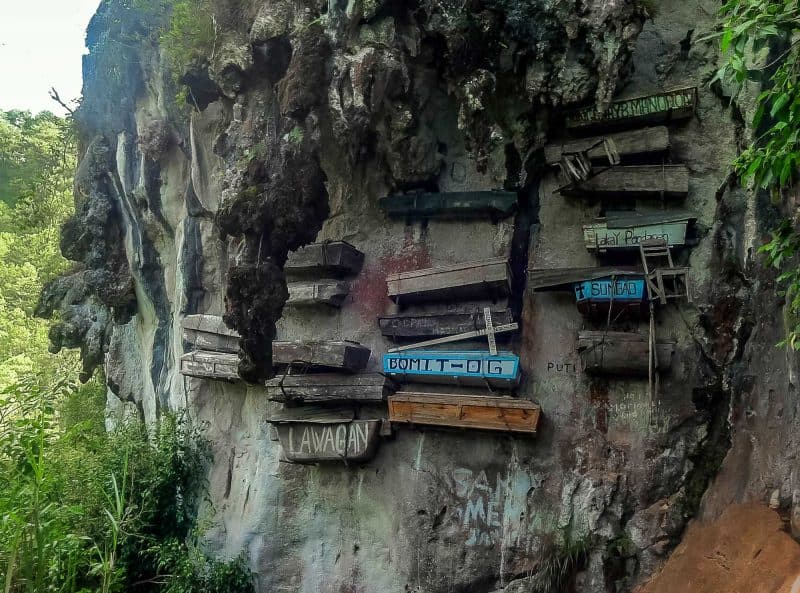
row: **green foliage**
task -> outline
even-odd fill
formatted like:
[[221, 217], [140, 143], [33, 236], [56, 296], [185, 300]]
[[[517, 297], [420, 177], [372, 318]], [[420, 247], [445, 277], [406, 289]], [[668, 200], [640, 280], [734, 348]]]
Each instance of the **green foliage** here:
[[[800, 41], [796, 38], [800, 30], [800, 3], [787, 0], [728, 0], [720, 10], [724, 21], [719, 33], [721, 49], [728, 59], [715, 78], [732, 85], [739, 92], [749, 81], [762, 83], [762, 89], [756, 100], [756, 109], [752, 121], [752, 128], [757, 136], [752, 144], [741, 153], [734, 164], [742, 183], [769, 191], [775, 201], [780, 201], [785, 191], [797, 183], [800, 163]], [[795, 224], [785, 221], [773, 232], [771, 241], [761, 247], [760, 252], [766, 255], [766, 263], [781, 271], [778, 281], [786, 287], [782, 292], [787, 298], [789, 315], [793, 320], [786, 340], [782, 343], [800, 351], [800, 273], [794, 260], [800, 246], [800, 238]]]
[[175, 80], [179, 80], [188, 67], [209, 60], [214, 54], [217, 35], [216, 26], [211, 5], [208, 0], [168, 0], [166, 3], [171, 11], [168, 25], [161, 34], [160, 41], [166, 53], [169, 62], [169, 66]]
[[[139, 421], [122, 423], [110, 434], [103, 427], [104, 386], [98, 381], [83, 387], [64, 381], [44, 390], [34, 382], [8, 387], [0, 397], [0, 572], [5, 575], [5, 590], [11, 593], [51, 591], [65, 592], [96, 591], [104, 593], [129, 590], [137, 583], [137, 590], [174, 592], [203, 591], [251, 592], [251, 577], [242, 558], [227, 563], [210, 560], [191, 542], [193, 538], [196, 494], [201, 491], [207, 453], [206, 444], [182, 420], [167, 416], [155, 429], [152, 439]], [[78, 402], [84, 411], [95, 408], [79, 423], [60, 414]]]
[[45, 112], [35, 116], [23, 111], [0, 112], [0, 390], [26, 377], [37, 376], [44, 385], [60, 376], [73, 376], [77, 371], [77, 354], [65, 352], [57, 356], [48, 355], [48, 322], [32, 316], [43, 284], [67, 268], [68, 263], [60, 254], [58, 240], [60, 226], [73, 211], [72, 174], [76, 165], [76, 141], [71, 122]]
[[529, 582], [529, 593], [559, 593], [567, 590], [571, 580], [577, 571], [584, 565], [595, 542], [593, 537], [587, 534], [576, 538], [570, 529], [566, 528], [559, 533], [557, 541], [552, 544], [550, 550], [539, 562], [535, 572]]

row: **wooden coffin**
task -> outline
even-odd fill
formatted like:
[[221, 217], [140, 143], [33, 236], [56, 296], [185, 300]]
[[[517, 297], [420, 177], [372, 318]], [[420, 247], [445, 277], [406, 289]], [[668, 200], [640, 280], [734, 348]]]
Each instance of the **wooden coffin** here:
[[364, 403], [384, 401], [387, 395], [393, 392], [396, 386], [390, 378], [378, 373], [367, 373], [354, 375], [332, 374], [316, 374], [280, 375], [266, 382], [266, 389], [269, 399], [277, 402], [324, 404], [344, 402], [359, 402]]
[[290, 253], [284, 268], [287, 273], [304, 274], [312, 274], [340, 276], [359, 273], [364, 262], [364, 254], [348, 243], [343, 241], [332, 241], [308, 245]]
[[502, 388], [514, 387], [520, 381], [519, 357], [511, 353], [501, 352], [495, 355], [482, 351], [453, 351], [410, 350], [383, 354], [383, 372], [388, 375], [401, 381], [410, 381], [428, 383], [486, 386]]
[[685, 165], [642, 165], [640, 166], [615, 166], [604, 169], [586, 181], [560, 189], [562, 194], [591, 194], [601, 196], [626, 197], [650, 197], [677, 198], [684, 197], [688, 194], [689, 186], [689, 172]]
[[545, 159], [548, 165], [557, 166], [563, 154], [568, 154], [588, 151], [588, 157], [595, 161], [607, 161], [607, 154], [601, 143], [605, 139], [611, 139], [620, 157], [638, 157], [644, 155], [657, 155], [667, 152], [670, 145], [668, 128], [662, 126], [653, 127], [560, 142], [545, 146]]
[[286, 303], [286, 306], [291, 307], [313, 306], [322, 304], [334, 307], [339, 308], [349, 293], [350, 288], [349, 283], [337, 281], [317, 281], [315, 282], [292, 282], [288, 284], [289, 298]]
[[285, 411], [267, 420], [276, 427], [285, 460], [296, 463], [308, 463], [333, 461], [362, 462], [373, 458], [379, 443], [381, 420], [355, 420], [352, 413], [331, 413], [321, 414], [316, 411], [310, 414], [304, 414], [300, 408]]
[[[623, 332], [581, 331], [578, 336], [577, 348], [581, 358], [583, 370], [590, 374], [630, 375], [649, 376], [649, 340], [647, 335]], [[656, 344], [657, 365], [654, 369], [662, 372], [668, 370], [671, 366], [676, 344], [674, 340], [658, 340]]]
[[389, 297], [398, 304], [459, 299], [463, 300], [478, 299], [490, 299], [495, 300], [506, 296], [510, 293], [511, 273], [506, 258], [497, 258], [489, 260], [457, 264], [394, 274], [387, 276], [387, 287]]
[[473, 191], [468, 192], [434, 193], [415, 192], [384, 197], [379, 200], [381, 207], [390, 218], [452, 218], [456, 219], [473, 218], [490, 218], [496, 220], [508, 217], [514, 212], [517, 204], [517, 193], [503, 191]]
[[304, 368], [308, 366], [311, 370], [324, 369], [333, 369], [351, 372], [358, 372], [365, 368], [371, 353], [370, 349], [354, 342], [342, 341], [275, 341], [273, 345], [273, 364], [282, 366], [289, 365], [297, 372], [305, 372]]
[[541, 413], [540, 407], [528, 400], [500, 397], [452, 395], [403, 392], [389, 397], [389, 415], [391, 423], [399, 423], [464, 428], [521, 433], [535, 435]]
[[[395, 315], [379, 317], [379, 325], [383, 335], [394, 340], [402, 339], [431, 338], [454, 335], [476, 330], [485, 330], [485, 322], [482, 310], [464, 313], [450, 313], [423, 315]], [[514, 323], [513, 315], [510, 309], [492, 310], [492, 322], [496, 326]], [[510, 334], [498, 334], [498, 338], [505, 335], [510, 337]]]
[[239, 351], [239, 333], [227, 327], [224, 323], [221, 316], [205, 315], [188, 315], [182, 321], [182, 334], [183, 340], [201, 350], [234, 353]]
[[643, 125], [657, 123], [664, 123], [691, 117], [695, 110], [697, 102], [697, 92], [695, 86], [667, 91], [652, 95], [635, 97], [612, 102], [605, 113], [601, 113], [596, 106], [592, 106], [575, 110], [568, 114], [566, 120], [567, 128], [577, 131], [586, 131], [594, 129], [622, 127], [634, 125]]
[[605, 218], [598, 219], [595, 223], [583, 226], [585, 244], [588, 250], [602, 253], [611, 250], [638, 250], [640, 242], [647, 239], [662, 239], [671, 247], [685, 245], [688, 225], [697, 218], [694, 214], [679, 210], [640, 212], [630, 211], [608, 212]]
[[238, 369], [239, 359], [237, 354], [205, 351], [195, 351], [183, 355], [180, 360], [180, 371], [183, 375], [201, 378], [234, 381], [239, 381]]
[[613, 277], [642, 276], [642, 272], [638, 267], [620, 267], [559, 268], [537, 269], [528, 269], [528, 289], [534, 292], [555, 291], [574, 292], [576, 283], [602, 278]]
[[647, 300], [646, 282], [643, 275], [626, 275], [621, 277], [616, 276], [587, 280], [575, 283], [574, 288], [578, 310], [585, 315], [590, 317], [607, 316], [610, 308], [613, 319], [623, 313], [638, 316], [644, 311]]

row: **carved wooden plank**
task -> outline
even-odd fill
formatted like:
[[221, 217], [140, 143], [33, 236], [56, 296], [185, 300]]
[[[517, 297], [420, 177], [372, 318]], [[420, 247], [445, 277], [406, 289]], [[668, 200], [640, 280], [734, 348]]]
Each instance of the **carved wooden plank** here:
[[686, 244], [687, 229], [691, 221], [697, 219], [694, 214], [683, 211], [658, 211], [645, 213], [627, 212], [608, 212], [606, 217], [599, 219], [593, 224], [583, 226], [585, 243], [588, 250], [603, 252], [610, 250], [638, 250], [640, 241], [647, 239], [660, 239], [666, 241], [668, 246], [680, 246]]
[[506, 258], [496, 258], [484, 261], [463, 263], [388, 275], [387, 280], [388, 296], [396, 302], [403, 304], [419, 302], [459, 299], [500, 298], [510, 294], [511, 273]]
[[693, 115], [697, 102], [697, 91], [695, 86], [667, 91], [653, 95], [636, 97], [612, 102], [605, 113], [600, 113], [595, 105], [575, 110], [567, 114], [566, 123], [567, 128], [578, 131], [627, 126], [635, 124], [640, 125], [656, 123], [664, 123], [687, 118]]
[[[577, 348], [581, 357], [583, 370], [591, 374], [633, 375], [647, 376], [649, 372], [649, 341], [647, 335], [622, 332], [579, 331]], [[656, 345], [657, 357], [657, 370], [662, 372], [670, 369], [676, 344], [674, 340], [658, 340]]]
[[389, 409], [390, 421], [394, 423], [414, 424], [499, 431], [517, 433], [536, 434], [541, 411], [539, 406], [528, 400], [500, 397], [455, 395], [403, 392], [389, 397]]
[[572, 292], [576, 283], [613, 276], [619, 277], [634, 276], [641, 276], [642, 271], [634, 267], [591, 267], [587, 268], [568, 268], [528, 269], [528, 287], [532, 292], [551, 291], [559, 291]]
[[606, 138], [611, 139], [614, 143], [618, 153], [622, 157], [628, 157], [663, 153], [667, 151], [670, 145], [668, 128], [662, 126], [653, 127], [566, 141], [545, 145], [545, 159], [548, 165], [554, 166], [558, 164], [563, 153], [574, 153], [588, 151], [589, 158], [593, 160], [607, 160], [606, 152], [600, 143]]
[[193, 377], [233, 381], [239, 381], [238, 368], [239, 359], [237, 354], [203, 351], [195, 351], [183, 355], [180, 360], [180, 372], [184, 375]]
[[354, 372], [363, 370], [368, 362], [371, 353], [370, 349], [354, 342], [340, 341], [275, 341], [273, 345], [273, 365], [291, 365], [298, 371], [302, 372], [303, 367], [338, 369]]
[[239, 334], [234, 330], [227, 327], [224, 323], [221, 316], [205, 315], [188, 315], [182, 321], [182, 334], [183, 340], [202, 350], [236, 353], [238, 349]]
[[300, 403], [315, 403], [322, 404], [344, 402], [382, 402], [387, 395], [395, 390], [396, 385], [390, 378], [378, 373], [351, 375], [329, 374], [282, 375], [266, 381], [267, 396], [274, 401]]
[[383, 197], [379, 201], [381, 208], [392, 218], [484, 218], [500, 219], [511, 215], [517, 206], [517, 193], [502, 191], [474, 191], [469, 192], [434, 193], [416, 192]]
[[503, 352], [493, 355], [482, 351], [417, 350], [383, 354], [383, 372], [399, 380], [431, 383], [503, 387], [507, 388], [517, 385], [520, 379], [519, 357], [511, 353]]
[[294, 252], [290, 253], [284, 268], [287, 273], [307, 274], [309, 273], [338, 275], [357, 274], [361, 269], [364, 259], [364, 254], [348, 243], [343, 241], [333, 241], [312, 244], [301, 248]]
[[[451, 313], [420, 315], [395, 315], [379, 317], [379, 325], [383, 335], [392, 339], [415, 338], [434, 338], [485, 329], [483, 314], [478, 311], [466, 313]], [[506, 325], [514, 323], [514, 317], [510, 309], [491, 310], [493, 322], [497, 325]], [[507, 333], [505, 337], [511, 337]], [[498, 336], [499, 340], [504, 336]]]
[[379, 443], [381, 420], [354, 420], [344, 421], [336, 416], [328, 417], [322, 416], [315, 419], [273, 419], [267, 420], [276, 426], [285, 459], [290, 462], [303, 463], [334, 461], [361, 462], [371, 459], [375, 454]]
[[562, 188], [561, 194], [594, 194], [599, 196], [652, 197], [677, 198], [687, 196], [689, 188], [689, 171], [684, 165], [642, 165], [640, 166], [617, 166], [606, 168], [587, 180], [572, 186]]
[[310, 306], [323, 304], [339, 308], [349, 293], [350, 288], [349, 283], [337, 281], [316, 281], [314, 282], [292, 282], [288, 284], [289, 298], [285, 306], [291, 307]]

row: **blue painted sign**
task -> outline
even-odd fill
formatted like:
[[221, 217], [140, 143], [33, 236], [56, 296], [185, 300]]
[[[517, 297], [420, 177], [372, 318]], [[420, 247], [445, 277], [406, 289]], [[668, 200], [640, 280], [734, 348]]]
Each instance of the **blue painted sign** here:
[[579, 282], [574, 285], [577, 303], [588, 300], [601, 302], [616, 301], [639, 302], [643, 300], [645, 292], [645, 281], [642, 277], [628, 276], [613, 280], [609, 277]]
[[493, 355], [488, 352], [478, 351], [438, 351], [410, 350], [410, 351], [383, 354], [383, 372], [391, 376], [425, 382], [468, 384], [485, 384], [505, 386], [515, 384], [519, 381], [519, 357], [511, 353], [503, 352]]

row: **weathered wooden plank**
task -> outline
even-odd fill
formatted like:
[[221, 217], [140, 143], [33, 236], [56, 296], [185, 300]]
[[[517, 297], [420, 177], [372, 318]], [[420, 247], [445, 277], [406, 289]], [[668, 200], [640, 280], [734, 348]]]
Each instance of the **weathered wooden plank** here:
[[194, 377], [232, 381], [239, 381], [238, 368], [239, 360], [237, 354], [205, 351], [195, 351], [183, 355], [180, 360], [180, 370], [181, 374]]
[[278, 437], [286, 460], [295, 463], [306, 463], [336, 461], [361, 462], [371, 459], [377, 450], [380, 434], [381, 420], [360, 420], [342, 421], [334, 417], [329, 418], [321, 417], [314, 421], [304, 420], [269, 420], [277, 426]]
[[481, 351], [440, 351], [417, 350], [383, 354], [383, 372], [399, 380], [432, 383], [487, 386], [509, 388], [518, 384], [520, 379], [519, 357], [511, 353], [502, 352], [495, 355]]
[[394, 274], [387, 276], [387, 286], [389, 297], [396, 302], [403, 304], [419, 302], [455, 299], [500, 298], [508, 295], [510, 291], [511, 275], [507, 260], [503, 257], [490, 260], [471, 262]]
[[549, 291], [556, 291], [573, 292], [575, 283], [601, 278], [614, 276], [618, 277], [637, 276], [641, 275], [642, 271], [634, 267], [590, 267], [586, 268], [528, 269], [528, 289], [534, 292]]
[[379, 373], [368, 373], [353, 375], [331, 374], [280, 375], [265, 383], [268, 397], [273, 401], [299, 403], [316, 403], [323, 404], [344, 402], [377, 402], [384, 401], [385, 397], [396, 389], [396, 384], [389, 378]]
[[635, 124], [640, 125], [668, 122], [687, 118], [693, 115], [697, 101], [697, 93], [696, 86], [671, 90], [652, 95], [619, 100], [612, 102], [605, 113], [599, 112], [596, 106], [592, 106], [575, 110], [567, 114], [566, 123], [567, 128], [578, 131], [587, 131], [592, 129], [621, 127]]
[[203, 350], [234, 353], [238, 352], [239, 334], [234, 330], [227, 327], [224, 323], [221, 316], [205, 315], [188, 315], [181, 322], [183, 340], [193, 345], [198, 349]]
[[350, 287], [349, 283], [337, 281], [315, 281], [313, 282], [292, 282], [288, 283], [289, 298], [285, 306], [292, 307], [311, 306], [323, 304], [339, 308], [349, 293]]
[[[623, 332], [581, 331], [578, 336], [577, 348], [581, 358], [583, 371], [592, 374], [602, 374], [647, 376], [649, 372], [649, 340], [647, 335]], [[658, 340], [656, 344], [657, 364], [656, 370], [662, 372], [668, 370], [671, 366], [676, 344], [674, 340]]]
[[638, 166], [617, 166], [606, 168], [587, 180], [572, 186], [568, 186], [561, 189], [561, 194], [592, 194], [600, 196], [631, 197], [652, 197], [675, 198], [684, 197], [688, 194], [689, 186], [689, 172], [685, 165], [642, 165]]
[[273, 365], [292, 365], [299, 371], [305, 366], [309, 366], [315, 369], [339, 369], [351, 372], [356, 372], [364, 369], [369, 359], [371, 353], [370, 349], [354, 342], [342, 341], [275, 341], [273, 345]]
[[337, 275], [357, 274], [361, 269], [364, 259], [364, 254], [348, 243], [343, 241], [332, 241], [312, 244], [301, 248], [294, 252], [290, 253], [284, 268], [286, 272], [300, 274], [326, 274]]
[[689, 221], [685, 220], [677, 222], [610, 228], [606, 222], [600, 222], [589, 225], [584, 225], [584, 239], [587, 250], [592, 251], [605, 252], [609, 250], [625, 250], [638, 249], [641, 241], [649, 239], [662, 239], [670, 246], [680, 246], [686, 244], [686, 234]]
[[545, 146], [545, 159], [548, 165], [554, 166], [558, 164], [563, 154], [588, 151], [589, 158], [593, 160], [607, 160], [606, 152], [600, 143], [607, 138], [613, 141], [619, 155], [625, 157], [658, 154], [668, 151], [670, 144], [668, 129], [664, 126], [652, 127], [573, 140], [567, 140]]
[[483, 191], [438, 193], [416, 192], [394, 195], [380, 198], [379, 204], [390, 218], [482, 218], [501, 219], [510, 216], [516, 208], [517, 202], [517, 194], [512, 192], [496, 191]]
[[536, 434], [541, 412], [540, 407], [528, 400], [498, 397], [454, 395], [404, 392], [389, 397], [389, 420], [394, 423], [413, 424], [510, 432], [517, 433]]
[[[450, 313], [419, 315], [395, 315], [379, 317], [379, 324], [382, 334], [394, 340], [408, 338], [433, 338], [463, 333], [474, 330], [480, 330], [485, 329], [484, 315], [479, 311], [464, 313]], [[495, 325], [506, 325], [514, 322], [514, 318], [510, 309], [492, 310], [492, 318]]]

